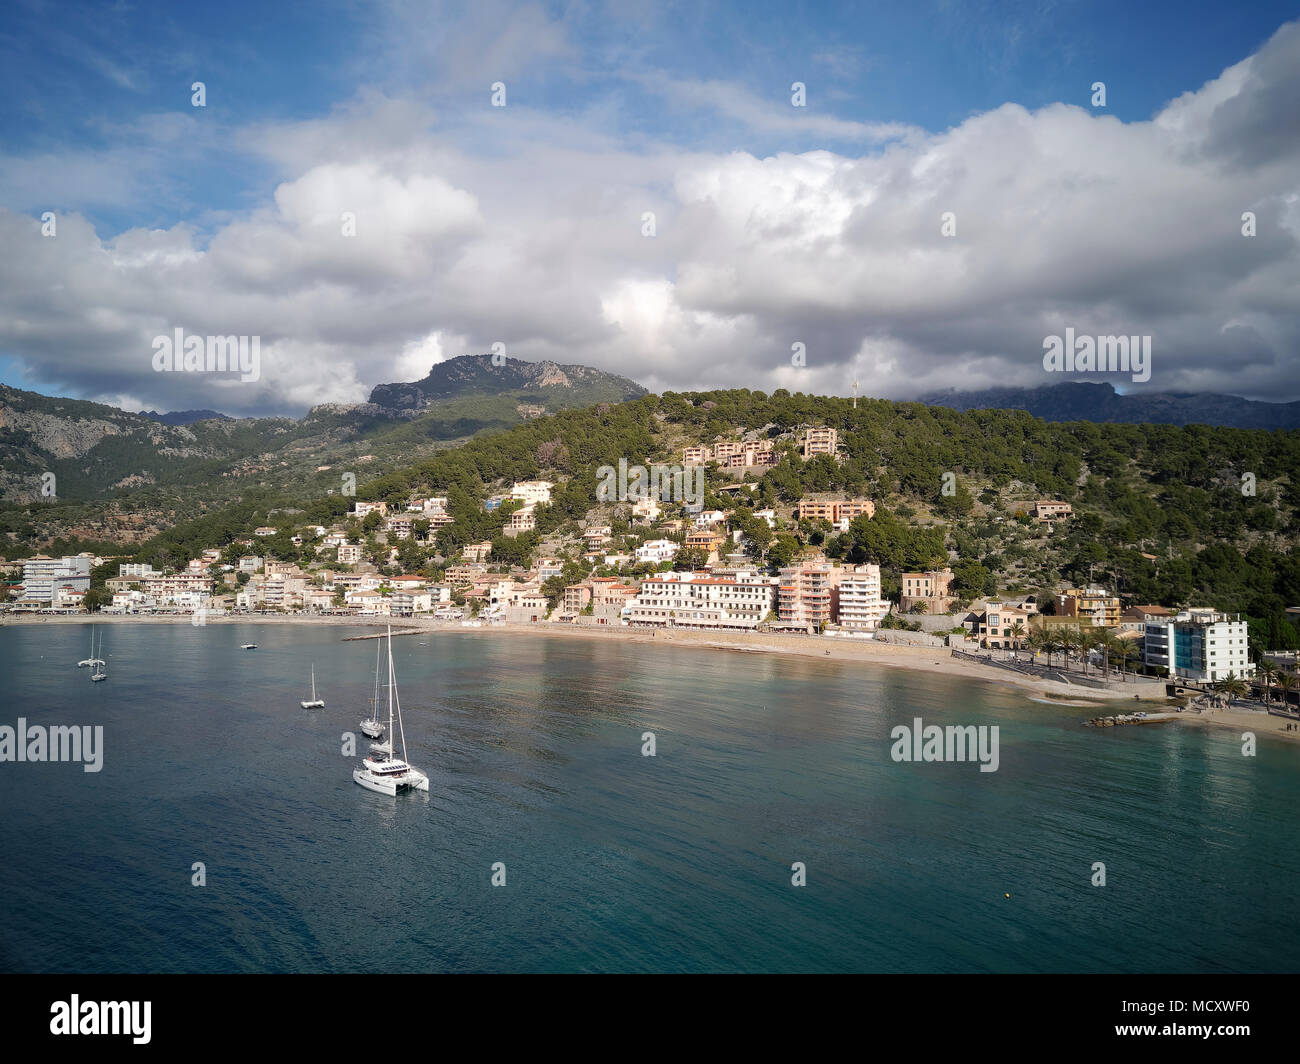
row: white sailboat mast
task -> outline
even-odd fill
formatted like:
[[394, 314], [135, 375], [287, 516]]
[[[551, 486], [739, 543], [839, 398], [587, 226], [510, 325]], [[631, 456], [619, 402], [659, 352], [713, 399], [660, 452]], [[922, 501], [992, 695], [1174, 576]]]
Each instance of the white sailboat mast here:
[[387, 654], [388, 676], [388, 699], [389, 719], [388, 724], [390, 741], [391, 741], [393, 718], [393, 661], [391, 651], [391, 624], [388, 627], [388, 643]]
[[395, 700], [397, 705], [397, 715], [398, 729], [402, 747], [402, 759], [409, 764], [405, 743], [404, 730], [400, 712], [400, 701], [396, 691], [393, 659], [391, 649], [391, 623], [388, 627], [388, 657], [389, 679], [389, 735], [391, 744], [393, 715], [393, 711]]

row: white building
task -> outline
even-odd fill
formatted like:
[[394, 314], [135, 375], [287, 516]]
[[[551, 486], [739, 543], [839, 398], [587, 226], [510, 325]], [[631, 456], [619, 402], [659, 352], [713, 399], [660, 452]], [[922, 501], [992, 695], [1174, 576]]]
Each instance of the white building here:
[[514, 483], [509, 498], [523, 502], [527, 509], [539, 504], [549, 505], [551, 500], [551, 490], [554, 483], [545, 481], [527, 481]]
[[622, 610], [622, 619], [629, 624], [641, 625], [753, 630], [771, 613], [775, 592], [773, 580], [752, 570], [735, 572], [726, 576], [686, 573], [667, 573], [645, 580], [635, 596]]
[[662, 539], [648, 542], [637, 548], [635, 554], [638, 563], [647, 563], [658, 564], [672, 559], [679, 550], [679, 545], [673, 541]]
[[148, 563], [121, 563], [119, 566], [119, 578], [141, 578], [154, 575], [155, 571], [152, 565]]
[[1237, 615], [1229, 615], [1206, 608], [1193, 608], [1181, 612], [1169, 620], [1148, 622], [1145, 627], [1144, 660], [1149, 667], [1164, 666], [1171, 677], [1198, 682], [1215, 682], [1225, 679], [1230, 673], [1241, 679], [1253, 675], [1255, 666], [1249, 661], [1247, 623]]
[[637, 499], [632, 508], [634, 523], [649, 523], [658, 519], [662, 511], [657, 501], [650, 497]]
[[89, 591], [92, 559], [88, 556], [68, 556], [53, 558], [38, 555], [23, 561], [23, 602], [49, 605], [53, 603], [57, 589], [64, 588], [74, 591]]
[[844, 631], [859, 631], [874, 632], [888, 611], [889, 603], [881, 598], [881, 579], [879, 565], [870, 564], [844, 570], [838, 591], [838, 622]]
[[433, 596], [428, 590], [413, 590], [409, 591], [396, 591], [389, 597], [390, 611], [393, 616], [410, 616], [429, 613], [433, 610]]

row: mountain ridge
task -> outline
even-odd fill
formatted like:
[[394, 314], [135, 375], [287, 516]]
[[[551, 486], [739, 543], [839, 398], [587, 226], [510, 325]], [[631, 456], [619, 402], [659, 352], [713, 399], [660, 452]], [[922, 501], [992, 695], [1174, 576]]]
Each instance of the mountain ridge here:
[[929, 406], [942, 406], [962, 412], [978, 409], [1018, 409], [1051, 422], [1088, 421], [1096, 423], [1163, 424], [1179, 425], [1202, 424], [1220, 427], [1273, 430], [1300, 428], [1300, 401], [1285, 403], [1266, 402], [1217, 393], [1161, 392], [1120, 395], [1111, 383], [1079, 381], [1029, 388], [1004, 387], [965, 391], [950, 389], [922, 394], [916, 401]]

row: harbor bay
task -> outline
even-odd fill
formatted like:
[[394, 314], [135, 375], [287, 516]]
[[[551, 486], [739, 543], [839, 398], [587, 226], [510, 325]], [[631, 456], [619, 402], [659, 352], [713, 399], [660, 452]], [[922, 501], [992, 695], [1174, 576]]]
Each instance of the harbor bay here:
[[[1300, 870], [1300, 839], [1288, 826], [1299, 793], [1295, 744], [1263, 739], [1250, 757], [1231, 728], [1085, 728], [1095, 710], [1035, 701], [1025, 692], [938, 674], [859, 663], [657, 646], [444, 632], [393, 640], [410, 761], [429, 775], [430, 791], [389, 797], [355, 787], [345, 737], [370, 710], [376, 649], [360, 627], [235, 624], [112, 626], [102, 645], [112, 682], [95, 684], [76, 665], [88, 643], [84, 625], [0, 628], [0, 653], [9, 691], [1, 724], [102, 728], [101, 771], [48, 761], [6, 764], [0, 778], [3, 915], [0, 956], [10, 972], [452, 971], [1290, 972], [1300, 956], [1300, 934], [1285, 919], [1285, 896]], [[927, 725], [996, 725], [1000, 739], [998, 766], [891, 759], [891, 730], [922, 717]], [[322, 708], [304, 709], [311, 668]]]

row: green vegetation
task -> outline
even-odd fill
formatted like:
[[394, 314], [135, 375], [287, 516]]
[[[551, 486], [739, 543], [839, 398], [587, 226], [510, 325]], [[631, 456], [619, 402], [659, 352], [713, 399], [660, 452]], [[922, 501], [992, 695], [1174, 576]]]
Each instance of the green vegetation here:
[[[731, 519], [755, 561], [775, 568], [813, 547], [847, 563], [880, 563], [886, 588], [896, 589], [899, 572], [952, 564], [958, 597], [1051, 591], [1060, 581], [1106, 583], [1132, 603], [1204, 604], [1249, 617], [1252, 646], [1274, 649], [1300, 646], [1300, 638], [1284, 607], [1300, 604], [1300, 562], [1294, 549], [1300, 526], [1300, 432], [1157, 425], [1049, 424], [1020, 411], [957, 411], [908, 403], [844, 399], [738, 390], [656, 396], [568, 410], [424, 454], [357, 485], [357, 497], [403, 506], [410, 495], [446, 494], [453, 523], [438, 533], [438, 553], [453, 558], [464, 544], [490, 540], [494, 563], [524, 565], [543, 537], [575, 534], [596, 503], [596, 469], [625, 457], [631, 462], [680, 462], [681, 446], [762, 431], [786, 456], [737, 498], [718, 491], [735, 479], [714, 467], [707, 472], [705, 506], [740, 510]], [[261, 523], [281, 530], [255, 549], [277, 557], [313, 556], [309, 543], [299, 551], [286, 537], [306, 523], [336, 523], [353, 500], [323, 489], [336, 483], [337, 472], [283, 489], [244, 484], [236, 498], [122, 553], [157, 565], [180, 564], [205, 546], [223, 547]], [[510, 507], [485, 512], [483, 499], [512, 481], [539, 478], [555, 481], [551, 506], [536, 508], [537, 530], [512, 538], [502, 535]], [[790, 513], [801, 497], [814, 491], [866, 496], [878, 503], [875, 517], [856, 519], [842, 535], [815, 521], [796, 527]], [[844, 461], [822, 456], [805, 463], [794, 456], [789, 437], [810, 424], [837, 428]], [[39, 504], [0, 511], [1, 526], [15, 541], [12, 557], [30, 548]], [[1075, 517], [1046, 529], [1026, 515], [1037, 497], [1070, 501]], [[398, 558], [412, 572], [430, 563], [431, 551], [405, 540]], [[613, 549], [628, 547], [626, 511], [606, 511], [602, 519], [616, 528]], [[779, 512], [775, 531], [748, 510], [769, 507]], [[1257, 493], [1242, 494], [1245, 473], [1253, 474]], [[418, 429], [418, 419], [389, 431], [408, 434]], [[563, 585], [555, 578], [546, 590], [553, 603]]]

